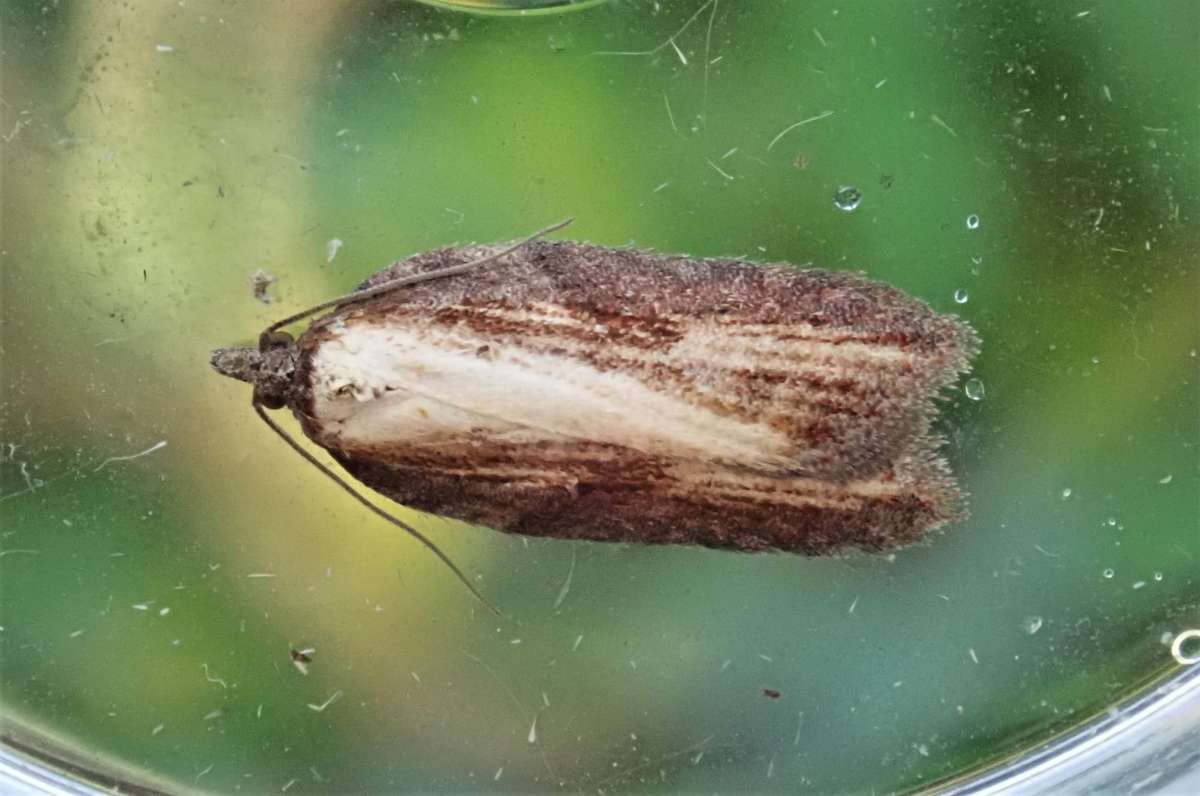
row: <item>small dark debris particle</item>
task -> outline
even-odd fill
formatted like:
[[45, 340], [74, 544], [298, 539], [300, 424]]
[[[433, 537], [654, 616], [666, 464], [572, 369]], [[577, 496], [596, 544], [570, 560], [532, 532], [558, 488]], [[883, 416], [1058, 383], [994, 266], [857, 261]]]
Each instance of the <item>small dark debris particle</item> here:
[[224, 189], [222, 185], [217, 185], [217, 194], [219, 198], [224, 198], [225, 194]]
[[781, 696], [781, 692], [775, 689], [767, 688], [763, 688], [762, 691], [763, 696], [772, 699], [779, 699]]
[[189, 187], [194, 184], [195, 181], [191, 179], [187, 180], [186, 180], [182, 183], [182, 187]]
[[885, 189], [889, 189], [893, 186], [895, 179], [894, 175], [885, 174], [881, 174], [880, 179], [880, 185]]

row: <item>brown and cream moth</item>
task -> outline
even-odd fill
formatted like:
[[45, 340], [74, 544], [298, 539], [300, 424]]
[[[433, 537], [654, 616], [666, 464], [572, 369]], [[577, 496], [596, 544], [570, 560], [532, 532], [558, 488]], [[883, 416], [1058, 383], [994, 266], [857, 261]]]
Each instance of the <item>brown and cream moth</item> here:
[[314, 309], [334, 308], [295, 340], [274, 331], [299, 315], [270, 327], [257, 348], [217, 349], [211, 361], [219, 372], [252, 383], [259, 414], [279, 431], [262, 408], [289, 407], [306, 434], [359, 481], [403, 505], [517, 534], [634, 543], [683, 544], [744, 551], [778, 550], [813, 555], [853, 548], [880, 550], [905, 544], [964, 514], [964, 501], [930, 431], [939, 394], [967, 370], [978, 340], [969, 325], [891, 287], [850, 273], [668, 255], [568, 241], [530, 240], [509, 246], [457, 246], [416, 254], [372, 276], [353, 294]]

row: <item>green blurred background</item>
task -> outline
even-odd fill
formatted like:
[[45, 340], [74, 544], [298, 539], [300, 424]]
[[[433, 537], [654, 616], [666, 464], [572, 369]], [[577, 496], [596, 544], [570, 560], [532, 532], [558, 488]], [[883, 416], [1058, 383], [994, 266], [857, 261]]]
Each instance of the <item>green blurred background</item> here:
[[[0, 319], [0, 706], [10, 738], [43, 734], [80, 759], [176, 790], [221, 792], [590, 791], [887, 792], [921, 787], [1015, 752], [1104, 710], [1175, 666], [1164, 640], [1200, 622], [1200, 267], [1197, 55], [1200, 9], [1194, 2], [1084, 3], [611, 2], [556, 14], [480, 16], [403, 2], [6, 2], [2, 4]], [[408, 512], [517, 621], [496, 621], [423, 550], [360, 508], [284, 447], [249, 411], [249, 389], [209, 371], [210, 348], [250, 340], [272, 319], [347, 290], [394, 259], [443, 244], [512, 239], [570, 214], [572, 238], [701, 255], [735, 255], [867, 272], [970, 320], [981, 333], [983, 401], [950, 395], [941, 424], [948, 456], [972, 495], [972, 519], [897, 555], [817, 559], [527, 540]], [[254, 300], [249, 277], [260, 268], [278, 277], [271, 306]], [[291, 666], [289, 647], [316, 647], [308, 677]], [[844, 185], [863, 193], [857, 210], [839, 210], [832, 197]]]

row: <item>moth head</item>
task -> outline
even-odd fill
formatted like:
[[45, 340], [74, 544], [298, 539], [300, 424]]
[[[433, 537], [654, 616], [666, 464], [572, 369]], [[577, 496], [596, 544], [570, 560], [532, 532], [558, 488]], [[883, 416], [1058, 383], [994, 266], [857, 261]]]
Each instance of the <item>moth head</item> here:
[[266, 345], [225, 347], [214, 350], [210, 360], [213, 367], [218, 373], [254, 385], [254, 401], [270, 409], [277, 409], [287, 405], [288, 397], [292, 391], [292, 382], [296, 361], [296, 350], [292, 338], [284, 333], [278, 333]]

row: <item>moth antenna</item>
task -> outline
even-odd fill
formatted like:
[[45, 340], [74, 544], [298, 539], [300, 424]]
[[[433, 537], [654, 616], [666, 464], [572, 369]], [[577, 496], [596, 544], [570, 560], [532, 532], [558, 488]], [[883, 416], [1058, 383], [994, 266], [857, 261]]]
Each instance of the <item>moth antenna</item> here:
[[459, 274], [493, 262], [544, 236], [563, 228], [574, 221], [572, 217], [542, 229], [497, 253], [466, 263], [426, 273], [397, 278], [368, 289], [352, 293], [327, 301], [315, 305], [272, 324], [260, 335], [260, 349], [266, 350], [272, 334], [281, 328], [322, 310], [357, 303], [398, 288]]
[[447, 566], [481, 604], [501, 618], [509, 618], [479, 592], [457, 565], [434, 543], [418, 530], [382, 509], [367, 499], [346, 481], [301, 446], [280, 426], [267, 414], [264, 406], [257, 401], [253, 401], [253, 406], [260, 418], [298, 454], [337, 484], [373, 513], [398, 527], [414, 538], [432, 552], [443, 564]]

